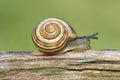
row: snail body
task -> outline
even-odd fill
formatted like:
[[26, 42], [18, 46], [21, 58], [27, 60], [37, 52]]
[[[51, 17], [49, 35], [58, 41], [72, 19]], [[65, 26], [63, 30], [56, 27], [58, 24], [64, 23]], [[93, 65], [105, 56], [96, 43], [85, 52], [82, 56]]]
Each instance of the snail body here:
[[64, 53], [68, 51], [77, 49], [81, 50], [85, 50], [90, 49], [90, 38], [98, 38], [94, 36], [98, 35], [96, 34], [95, 34], [91, 36], [77, 37], [75, 30], [66, 22], [63, 20], [56, 18], [49, 18], [47, 19], [46, 19], [40, 22], [33, 31], [32, 35], [32, 39], [34, 43], [37, 47], [39, 51], [40, 52], [34, 53], [32, 54], [35, 55], [39, 55], [43, 54], [46, 55], [50, 55]]

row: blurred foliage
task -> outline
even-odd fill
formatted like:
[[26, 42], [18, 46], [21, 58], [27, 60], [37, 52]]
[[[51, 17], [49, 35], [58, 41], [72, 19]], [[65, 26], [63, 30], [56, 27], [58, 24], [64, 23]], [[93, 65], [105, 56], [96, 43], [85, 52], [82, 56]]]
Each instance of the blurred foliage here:
[[88, 35], [92, 34], [96, 32], [99, 32], [99, 40], [92, 40], [92, 49], [120, 49], [120, 23], [120, 0], [0, 0], [0, 50], [4, 50], [11, 51], [11, 50], [16, 51], [20, 50], [21, 51], [31, 51], [36, 50], [36, 48], [33, 43], [31, 38], [31, 34], [33, 29], [39, 21], [49, 17], [57, 17], [61, 18], [65, 20], [73, 26], [79, 36]]

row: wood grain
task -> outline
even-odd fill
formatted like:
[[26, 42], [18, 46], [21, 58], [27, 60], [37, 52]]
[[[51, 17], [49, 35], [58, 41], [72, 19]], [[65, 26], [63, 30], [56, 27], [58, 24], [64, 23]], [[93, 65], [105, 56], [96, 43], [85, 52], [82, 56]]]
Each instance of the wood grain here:
[[119, 80], [120, 78], [120, 50], [96, 50], [98, 51], [91, 50], [87, 50], [89, 51], [79, 52], [69, 52], [64, 54], [51, 56], [34, 56], [30, 54], [33, 52], [17, 52], [11, 51], [13, 52], [7, 52], [1, 51], [0, 54], [0, 80]]

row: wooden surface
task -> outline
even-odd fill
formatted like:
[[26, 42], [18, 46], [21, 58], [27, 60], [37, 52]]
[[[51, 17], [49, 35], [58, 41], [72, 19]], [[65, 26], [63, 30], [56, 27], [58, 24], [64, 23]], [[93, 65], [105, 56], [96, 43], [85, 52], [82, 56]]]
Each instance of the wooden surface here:
[[33, 52], [0, 52], [0, 80], [119, 80], [120, 78], [120, 51], [118, 50], [100, 50], [96, 51], [90, 50], [89, 51], [79, 52], [69, 52], [65, 54], [50, 56], [32, 56], [31, 53]]

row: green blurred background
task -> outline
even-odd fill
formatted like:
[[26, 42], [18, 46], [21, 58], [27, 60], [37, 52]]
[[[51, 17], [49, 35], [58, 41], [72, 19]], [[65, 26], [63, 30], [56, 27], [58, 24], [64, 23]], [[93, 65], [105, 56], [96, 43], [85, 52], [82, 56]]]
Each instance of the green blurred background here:
[[39, 21], [49, 17], [57, 17], [61, 18], [65, 20], [73, 26], [79, 36], [88, 35], [92, 34], [96, 32], [99, 32], [99, 40], [92, 40], [92, 49], [120, 49], [120, 4], [120, 0], [0, 0], [0, 50], [12, 51], [31, 51], [36, 50], [36, 48], [33, 43], [31, 38], [31, 34], [33, 29]]

